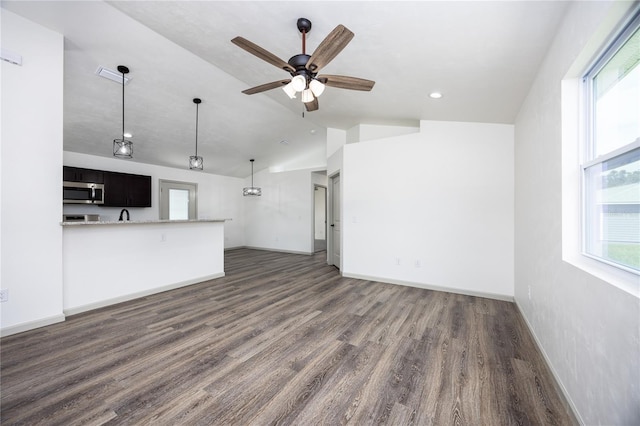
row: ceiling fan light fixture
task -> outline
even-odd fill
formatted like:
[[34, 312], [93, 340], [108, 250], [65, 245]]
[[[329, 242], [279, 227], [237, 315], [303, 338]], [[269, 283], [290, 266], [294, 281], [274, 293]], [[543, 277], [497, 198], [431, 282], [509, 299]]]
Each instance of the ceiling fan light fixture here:
[[325, 85], [323, 83], [316, 79], [312, 79], [309, 84], [309, 88], [313, 93], [316, 97], [318, 97], [323, 93], [325, 89]]
[[292, 78], [291, 83], [293, 89], [297, 92], [301, 92], [306, 89], [307, 82], [305, 77], [302, 75], [296, 75], [296, 76]]
[[302, 92], [301, 99], [303, 103], [305, 103], [312, 102], [314, 99], [314, 95], [311, 89], [306, 89]]
[[198, 109], [199, 105], [202, 101], [198, 98], [194, 98], [193, 101], [196, 105], [196, 115], [195, 138], [195, 155], [189, 157], [189, 168], [192, 170], [203, 170], [203, 157], [198, 155], [197, 151], [198, 141], [198, 119], [199, 111]]
[[113, 139], [113, 153], [114, 157], [126, 159], [131, 159], [133, 154], [133, 143], [125, 138], [125, 85], [126, 81], [125, 74], [129, 73], [129, 70], [126, 66], [120, 65], [117, 68], [121, 74], [122, 92], [122, 139]]
[[290, 99], [292, 99], [296, 98], [296, 91], [293, 87], [292, 81], [286, 85], [282, 87], [283, 91], [288, 95]]

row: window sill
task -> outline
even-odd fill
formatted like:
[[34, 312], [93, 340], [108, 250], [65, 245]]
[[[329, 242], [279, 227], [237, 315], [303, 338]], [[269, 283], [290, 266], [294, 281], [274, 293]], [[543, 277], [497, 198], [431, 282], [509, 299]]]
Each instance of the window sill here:
[[600, 261], [581, 254], [576, 254], [571, 256], [563, 256], [563, 260], [575, 267], [628, 293], [640, 299], [640, 277], [634, 273], [607, 264]]

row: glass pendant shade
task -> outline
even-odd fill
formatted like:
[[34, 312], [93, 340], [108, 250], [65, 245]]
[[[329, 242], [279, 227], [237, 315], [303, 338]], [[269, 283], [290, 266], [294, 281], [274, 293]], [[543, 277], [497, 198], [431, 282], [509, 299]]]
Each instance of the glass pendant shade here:
[[312, 79], [309, 84], [309, 89], [314, 93], [315, 97], [319, 97], [323, 92], [325, 88], [324, 84], [318, 80], [314, 79]]
[[261, 196], [261, 188], [257, 187], [245, 187], [243, 190], [243, 196]]
[[133, 154], [133, 143], [125, 138], [125, 87], [125, 76], [129, 71], [128, 67], [120, 65], [116, 68], [122, 73], [122, 139], [113, 139], [113, 155], [118, 158], [131, 159]]
[[198, 119], [199, 111], [198, 109], [199, 105], [202, 101], [198, 98], [194, 98], [193, 101], [196, 105], [196, 118], [195, 135], [196, 133], [195, 140], [195, 155], [189, 157], [189, 169], [194, 170], [203, 170], [203, 157], [198, 155], [197, 151], [198, 147]]
[[113, 144], [113, 156], [120, 158], [125, 158], [129, 159], [132, 158], [133, 150], [133, 146], [132, 142], [123, 138], [124, 139], [114, 139]]
[[312, 102], [314, 99], [314, 97], [313, 93], [311, 89], [305, 89], [302, 93], [301, 99], [303, 103], [305, 103]]
[[296, 93], [297, 93], [293, 87], [292, 83], [290, 82], [282, 88], [284, 92], [288, 95], [290, 99], [294, 99], [296, 97]]
[[298, 76], [293, 77], [290, 83], [291, 84], [293, 89], [297, 92], [300, 92], [306, 89], [306, 79], [305, 77], [301, 75], [296, 75]]
[[203, 157], [201, 156], [190, 156], [189, 159], [189, 168], [193, 170], [203, 170]]
[[254, 186], [253, 179], [253, 165], [254, 159], [250, 159], [251, 165], [251, 185], [252, 186], [243, 188], [243, 196], [260, 196], [262, 195], [261, 188], [257, 187]]

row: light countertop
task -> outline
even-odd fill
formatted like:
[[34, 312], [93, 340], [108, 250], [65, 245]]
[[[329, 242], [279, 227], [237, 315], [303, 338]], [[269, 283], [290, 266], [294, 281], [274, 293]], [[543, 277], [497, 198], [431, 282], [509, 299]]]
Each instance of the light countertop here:
[[184, 220], [161, 220], [117, 221], [71, 221], [59, 222], [63, 226], [76, 226], [99, 225], [134, 225], [157, 224], [171, 224], [194, 223], [223, 222], [233, 220], [228, 218], [224, 219], [206, 219]]

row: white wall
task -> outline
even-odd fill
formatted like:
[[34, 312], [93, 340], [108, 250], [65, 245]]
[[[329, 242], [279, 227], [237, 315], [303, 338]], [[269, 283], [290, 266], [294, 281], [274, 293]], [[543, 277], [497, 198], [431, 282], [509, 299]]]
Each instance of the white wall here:
[[[243, 198], [245, 217], [245, 236], [246, 246], [255, 248], [302, 253], [313, 253], [313, 187], [311, 170], [303, 170], [275, 173], [264, 170], [254, 174], [254, 185], [262, 188], [262, 197], [248, 196]], [[245, 186], [249, 186], [251, 181], [250, 177], [245, 180]]]
[[23, 56], [22, 66], [1, 62], [2, 109], [1, 152], [1, 259], [0, 287], [9, 291], [9, 301], [0, 305], [1, 330], [30, 328], [63, 320], [62, 271], [62, 230], [59, 224], [62, 212], [61, 198], [63, 123], [63, 40], [62, 36], [2, 9], [1, 14], [2, 47]]
[[385, 281], [509, 299], [513, 296], [513, 125], [423, 121], [420, 133], [344, 145], [343, 150], [342, 201], [343, 275], [370, 278]]
[[[152, 208], [128, 208], [132, 220], [157, 220], [159, 216], [159, 179], [198, 183], [198, 219], [217, 219], [221, 218], [233, 220], [225, 222], [225, 248], [239, 247], [245, 245], [244, 238], [243, 209], [244, 205], [242, 193], [243, 179], [193, 171], [188, 169], [180, 169], [158, 166], [113, 158], [95, 156], [64, 151], [64, 165], [120, 172], [148, 175], [152, 176]], [[91, 213], [100, 214], [102, 220], [118, 220], [121, 208], [66, 204], [64, 208], [64, 213]]]
[[[611, 31], [611, 15], [617, 7], [628, 7], [631, 3], [615, 2], [573, 2], [570, 7], [515, 123], [515, 300], [541, 347], [554, 373], [580, 420], [584, 424], [632, 425], [640, 423], [640, 305], [637, 297], [564, 261], [562, 257], [563, 231], [562, 225], [563, 199], [561, 81], [595, 36], [607, 25]], [[563, 182], [571, 186], [566, 202], [579, 199], [579, 180]], [[576, 214], [572, 223], [580, 222], [580, 216]]]
[[223, 222], [193, 222], [189, 223], [91, 225], [66, 225], [63, 232], [64, 252], [64, 311], [69, 315], [127, 300], [224, 276]]

